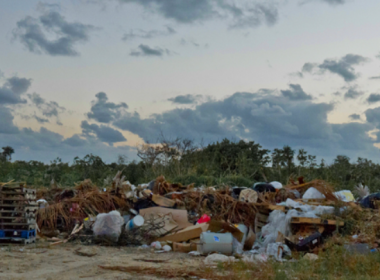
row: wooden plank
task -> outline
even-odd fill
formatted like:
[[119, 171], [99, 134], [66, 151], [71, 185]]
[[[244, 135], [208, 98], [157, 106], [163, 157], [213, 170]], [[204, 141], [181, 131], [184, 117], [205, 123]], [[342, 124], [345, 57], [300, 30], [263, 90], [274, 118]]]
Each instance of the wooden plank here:
[[17, 226], [33, 226], [36, 224], [34, 223], [0, 223], [0, 225], [4, 225]]
[[9, 191], [0, 191], [0, 196], [5, 195], [3, 194], [18, 195], [25, 195], [25, 193], [23, 192]]
[[24, 245], [34, 243], [36, 242], [36, 238], [28, 238], [30, 239], [20, 238], [6, 237], [4, 238], [0, 238], [0, 243], [3, 244], [15, 243], [24, 244]]
[[296, 217], [294, 217], [291, 219], [291, 223], [294, 224], [312, 224], [331, 225], [337, 225], [342, 226], [345, 224], [342, 221], [338, 222], [334, 220], [325, 220], [318, 218], [297, 217]]
[[5, 197], [1, 197], [0, 195], [0, 200], [7, 201], [27, 201], [32, 202], [36, 201], [36, 199], [20, 198]]
[[276, 205], [270, 205], [267, 207], [271, 210], [279, 210], [285, 212], [286, 210], [286, 206]]
[[30, 207], [30, 205], [29, 204], [25, 204], [21, 203], [22, 204], [0, 204], [0, 207], [15, 208]]
[[21, 211], [11, 210], [0, 210], [0, 214], [3, 213], [27, 213], [25, 211]]

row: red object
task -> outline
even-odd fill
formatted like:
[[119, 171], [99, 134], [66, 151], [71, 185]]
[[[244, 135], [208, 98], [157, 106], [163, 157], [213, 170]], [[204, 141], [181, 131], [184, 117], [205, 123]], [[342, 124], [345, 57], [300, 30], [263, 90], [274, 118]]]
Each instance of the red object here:
[[198, 224], [210, 222], [209, 221], [212, 219], [206, 214], [202, 215], [201, 217], [197, 222]]

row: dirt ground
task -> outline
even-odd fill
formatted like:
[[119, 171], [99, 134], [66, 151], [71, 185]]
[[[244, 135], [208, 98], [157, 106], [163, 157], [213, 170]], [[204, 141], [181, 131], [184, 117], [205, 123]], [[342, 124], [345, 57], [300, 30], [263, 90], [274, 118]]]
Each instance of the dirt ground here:
[[[88, 246], [84, 246], [79, 244], [69, 243], [50, 246], [45, 242], [37, 242], [39, 243], [22, 246], [16, 245], [0, 246], [0, 279], [4, 280], [13, 279], [44, 279], [48, 280], [79, 279], [167, 279], [152, 275], [144, 276], [139, 274], [102, 269], [98, 266], [137, 266], [143, 268], [169, 268], [174, 270], [185, 267], [191, 270], [197, 270], [202, 263], [203, 257], [192, 257], [185, 253], [177, 253], [173, 252], [165, 253], [156, 253], [150, 249], [141, 249], [134, 247], [108, 247], [92, 245]], [[163, 263], [145, 262], [140, 259], [165, 261]], [[76, 251], [86, 254], [95, 255], [90, 257], [76, 254]]]

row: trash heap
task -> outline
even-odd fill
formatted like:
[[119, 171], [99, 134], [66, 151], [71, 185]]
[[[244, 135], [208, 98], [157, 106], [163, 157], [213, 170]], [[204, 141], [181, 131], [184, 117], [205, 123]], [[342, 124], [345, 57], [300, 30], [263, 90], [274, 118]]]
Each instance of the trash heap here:
[[[360, 187], [361, 198], [356, 201], [351, 191], [334, 192], [334, 188], [325, 181], [317, 180], [305, 183], [302, 177], [286, 186], [278, 182], [267, 182], [257, 183], [251, 187], [199, 187], [168, 183], [162, 175], [149, 183], [137, 186], [131, 185], [119, 171], [109, 188], [100, 189], [87, 180], [71, 189], [60, 189], [56, 187], [39, 191], [37, 195], [41, 204], [36, 216], [39, 229], [39, 235], [52, 241], [54, 245], [76, 239], [85, 244], [124, 245], [137, 245], [143, 248], [154, 248], [158, 252], [174, 251], [198, 255], [208, 255], [214, 253], [241, 258], [246, 261], [266, 261], [269, 257], [281, 261], [292, 257], [292, 251], [304, 252], [311, 260], [317, 256], [309, 254], [325, 250], [329, 240], [333, 236], [349, 250], [357, 250], [359, 243], [366, 244], [368, 251], [377, 248], [380, 231], [380, 218], [377, 201], [380, 195], [370, 195], [364, 187]], [[207, 262], [220, 258], [230, 262], [231, 257], [224, 258], [214, 254]]]

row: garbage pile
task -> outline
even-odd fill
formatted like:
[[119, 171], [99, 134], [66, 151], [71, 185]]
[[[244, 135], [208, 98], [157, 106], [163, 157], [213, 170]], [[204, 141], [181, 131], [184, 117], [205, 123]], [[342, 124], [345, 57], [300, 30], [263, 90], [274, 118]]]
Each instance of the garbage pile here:
[[369, 194], [368, 188], [359, 187], [361, 196], [356, 202], [351, 191], [346, 190], [335, 192], [333, 187], [325, 181], [317, 180], [305, 183], [302, 177], [286, 186], [278, 182], [267, 182], [257, 183], [251, 187], [205, 187], [195, 188], [194, 184], [188, 185], [168, 183], [162, 175], [149, 183], [136, 186], [131, 184], [118, 171], [110, 188], [100, 189], [87, 180], [72, 189], [60, 189], [56, 187], [38, 192], [36, 197], [43, 201], [37, 213], [37, 221], [40, 236], [46, 237], [57, 244], [78, 238], [83, 244], [126, 245], [137, 245], [143, 248], [154, 248], [158, 254], [170, 251], [188, 253], [192, 255], [209, 255], [204, 262], [211, 263], [222, 260], [231, 261], [234, 256], [249, 262], [265, 261], [271, 258], [280, 261], [291, 258], [293, 251], [304, 252], [307, 258], [314, 259], [319, 250], [326, 250], [325, 241], [333, 236], [341, 238], [348, 250], [355, 250], [354, 244], [364, 243], [370, 250], [378, 247], [380, 236], [380, 215], [376, 209], [380, 194]]

